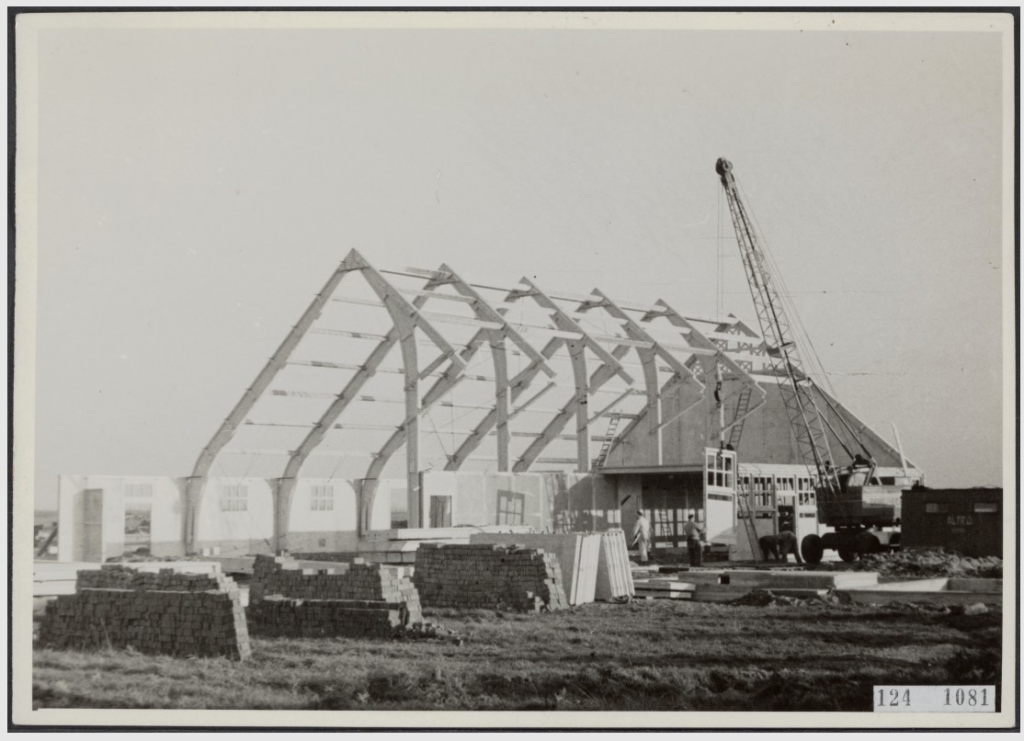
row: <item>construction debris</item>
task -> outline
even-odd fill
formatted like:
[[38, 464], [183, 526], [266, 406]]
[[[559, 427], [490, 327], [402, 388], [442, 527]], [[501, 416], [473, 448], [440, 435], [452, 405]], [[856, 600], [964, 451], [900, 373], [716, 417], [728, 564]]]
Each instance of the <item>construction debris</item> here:
[[39, 644], [60, 649], [131, 648], [139, 652], [180, 656], [224, 656], [234, 659], [247, 659], [251, 653], [245, 613], [242, 607], [238, 590], [231, 579], [222, 575], [177, 574], [168, 569], [155, 573], [139, 573], [127, 567], [112, 565], [97, 571], [79, 572], [77, 594], [59, 596], [47, 605], [40, 627]]
[[938, 550], [908, 550], [869, 555], [864, 556], [856, 565], [856, 569], [874, 571], [885, 577], [893, 576], [922, 578], [943, 576], [954, 577], [1002, 579], [1003, 563], [1001, 558], [993, 557], [973, 558]]
[[413, 579], [425, 607], [508, 609], [532, 611], [564, 609], [569, 606], [564, 590], [562, 574], [556, 555], [540, 549], [522, 548], [512, 545], [468, 545], [424, 544], [419, 547]]

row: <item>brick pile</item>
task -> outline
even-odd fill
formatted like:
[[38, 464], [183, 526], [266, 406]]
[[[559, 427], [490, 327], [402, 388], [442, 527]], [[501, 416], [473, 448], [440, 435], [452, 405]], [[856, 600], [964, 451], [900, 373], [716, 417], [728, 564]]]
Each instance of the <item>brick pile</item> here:
[[291, 599], [276, 595], [268, 595], [256, 604], [249, 607], [248, 613], [254, 635], [269, 637], [333, 637], [388, 638], [402, 634], [411, 625], [409, 611], [404, 603], [366, 600], [333, 600]]
[[143, 591], [174, 591], [191, 592], [222, 591], [228, 592], [237, 591], [237, 586], [231, 578], [220, 573], [210, 574], [178, 573], [169, 568], [161, 569], [157, 572], [142, 572], [127, 566], [116, 564], [105, 564], [98, 570], [83, 570], [78, 573], [76, 590], [91, 589], [113, 589]]
[[564, 609], [568, 606], [557, 556], [540, 549], [509, 545], [424, 544], [419, 547], [413, 579], [424, 605], [430, 607], [509, 609], [532, 611]]
[[307, 567], [289, 556], [261, 556], [256, 556], [250, 585], [248, 614], [253, 635], [266, 636], [315, 637], [389, 637], [423, 622], [418, 591], [402, 567], [368, 563], [356, 558], [353, 563], [334, 567]]
[[179, 574], [165, 568], [158, 573], [138, 573], [124, 566], [105, 567], [101, 571], [80, 571], [76, 594], [59, 596], [47, 605], [40, 627], [39, 641], [41, 645], [59, 649], [130, 648], [145, 653], [181, 656], [224, 656], [234, 659], [247, 659], [251, 653], [246, 618], [238, 590], [231, 579], [222, 575]]

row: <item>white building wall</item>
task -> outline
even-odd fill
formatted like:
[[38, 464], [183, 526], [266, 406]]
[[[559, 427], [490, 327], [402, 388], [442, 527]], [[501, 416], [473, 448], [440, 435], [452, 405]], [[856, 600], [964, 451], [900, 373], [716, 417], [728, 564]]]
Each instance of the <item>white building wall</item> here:
[[[196, 517], [196, 548], [219, 547], [222, 556], [256, 553], [274, 553], [273, 536], [274, 506], [271, 480], [255, 478], [212, 478], [207, 481], [204, 494]], [[245, 509], [226, 509], [229, 498], [228, 486], [245, 486]]]

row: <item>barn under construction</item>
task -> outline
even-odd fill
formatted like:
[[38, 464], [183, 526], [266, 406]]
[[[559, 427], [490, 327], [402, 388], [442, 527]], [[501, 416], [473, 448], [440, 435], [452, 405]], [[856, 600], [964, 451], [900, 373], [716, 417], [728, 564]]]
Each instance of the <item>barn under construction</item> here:
[[[62, 476], [59, 485], [59, 559], [101, 562], [141, 542], [124, 534], [126, 513], [148, 511], [145, 545], [153, 555], [173, 556], [216, 548], [224, 555], [281, 551], [359, 553], [369, 550], [370, 534], [395, 527], [424, 528], [520, 524], [541, 532], [630, 529], [640, 509], [652, 520], [656, 547], [682, 544], [681, 526], [691, 514], [706, 527], [709, 541], [737, 559], [751, 558], [757, 535], [788, 528], [799, 537], [819, 531], [813, 479], [797, 445], [766, 344], [757, 331], [735, 317], [694, 316], [654, 296], [622, 301], [596, 288], [589, 295], [561, 292], [526, 278], [506, 286], [479, 285], [450, 267], [378, 269], [354, 250], [342, 261], [201, 451], [192, 471], [181, 477]], [[872, 484], [891, 495], [922, 481], [923, 474], [894, 447], [821, 389], [815, 390], [836, 467], [850, 464], [859, 446], [869, 448], [874, 464]]]

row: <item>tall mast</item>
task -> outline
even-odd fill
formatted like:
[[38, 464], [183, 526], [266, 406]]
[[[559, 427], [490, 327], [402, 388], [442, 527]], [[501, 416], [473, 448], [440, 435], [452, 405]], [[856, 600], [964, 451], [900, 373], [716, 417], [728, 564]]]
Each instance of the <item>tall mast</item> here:
[[792, 338], [791, 326], [766, 260], [765, 253], [739, 194], [729, 161], [721, 157], [715, 165], [724, 189], [759, 323], [778, 382], [780, 391], [797, 444], [798, 452], [813, 477], [834, 497], [840, 493], [840, 486], [821, 414], [811, 392], [813, 383], [804, 371], [796, 344]]

